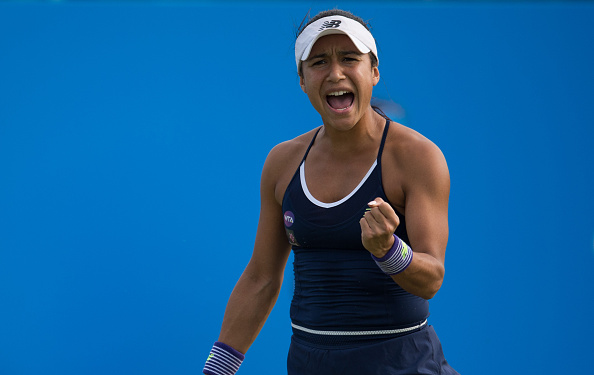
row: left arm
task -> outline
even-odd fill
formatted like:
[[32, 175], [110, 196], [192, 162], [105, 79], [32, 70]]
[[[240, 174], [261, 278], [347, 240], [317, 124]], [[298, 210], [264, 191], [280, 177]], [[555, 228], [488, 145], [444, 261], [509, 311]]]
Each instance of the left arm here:
[[[448, 237], [448, 204], [450, 185], [448, 168], [442, 153], [436, 146], [429, 142], [418, 149], [416, 153], [407, 158], [406, 181], [403, 187], [405, 194], [405, 208], [408, 234], [413, 254], [412, 262], [403, 272], [392, 276], [393, 280], [410, 293], [426, 299], [432, 298], [441, 287], [445, 271], [444, 266], [445, 253]], [[361, 221], [363, 243], [366, 249], [379, 258], [385, 255], [394, 243], [393, 233], [399, 224], [398, 217], [391, 206], [379, 197], [370, 203], [371, 210], [367, 212]]]

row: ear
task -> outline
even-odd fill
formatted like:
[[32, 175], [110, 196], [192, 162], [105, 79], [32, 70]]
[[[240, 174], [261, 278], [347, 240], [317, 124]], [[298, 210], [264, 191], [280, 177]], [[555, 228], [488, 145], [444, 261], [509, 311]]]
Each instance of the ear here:
[[301, 74], [300, 77], [300, 86], [303, 92], [307, 94], [304, 80], [304, 78]]
[[379, 81], [380, 77], [379, 70], [377, 66], [376, 66], [372, 68], [373, 84], [373, 86], [377, 85], [377, 84]]

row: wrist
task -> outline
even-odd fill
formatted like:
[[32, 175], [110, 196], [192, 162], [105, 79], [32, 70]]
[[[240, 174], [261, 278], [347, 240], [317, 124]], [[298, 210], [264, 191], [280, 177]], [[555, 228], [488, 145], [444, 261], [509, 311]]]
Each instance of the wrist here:
[[390, 237], [388, 246], [378, 251], [370, 252], [374, 258], [380, 259], [385, 257], [392, 249], [393, 248], [396, 241], [395, 237], [394, 235], [390, 236]]

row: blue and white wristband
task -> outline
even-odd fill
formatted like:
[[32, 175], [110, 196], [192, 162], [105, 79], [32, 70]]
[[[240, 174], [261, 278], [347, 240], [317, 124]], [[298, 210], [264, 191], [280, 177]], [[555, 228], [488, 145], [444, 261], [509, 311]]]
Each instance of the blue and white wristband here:
[[388, 275], [395, 275], [405, 270], [411, 263], [413, 255], [413, 251], [407, 244], [394, 234], [395, 241], [390, 250], [382, 258], [378, 258], [371, 254], [372, 257], [381, 270]]
[[203, 371], [204, 374], [211, 375], [234, 375], [238, 370], [245, 357], [245, 355], [225, 344], [219, 341], [215, 342], [207, 359]]

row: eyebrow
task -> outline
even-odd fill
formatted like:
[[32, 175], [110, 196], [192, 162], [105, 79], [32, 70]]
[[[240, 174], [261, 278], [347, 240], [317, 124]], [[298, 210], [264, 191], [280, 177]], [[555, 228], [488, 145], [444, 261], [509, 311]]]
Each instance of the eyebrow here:
[[[354, 50], [350, 50], [348, 51], [340, 51], [337, 53], [341, 56], [350, 55], [362, 55], [362, 53], [358, 51]], [[328, 56], [329, 54], [324, 52], [313, 56], [311, 56], [307, 59], [308, 61], [313, 59], [320, 58], [324, 58]]]

